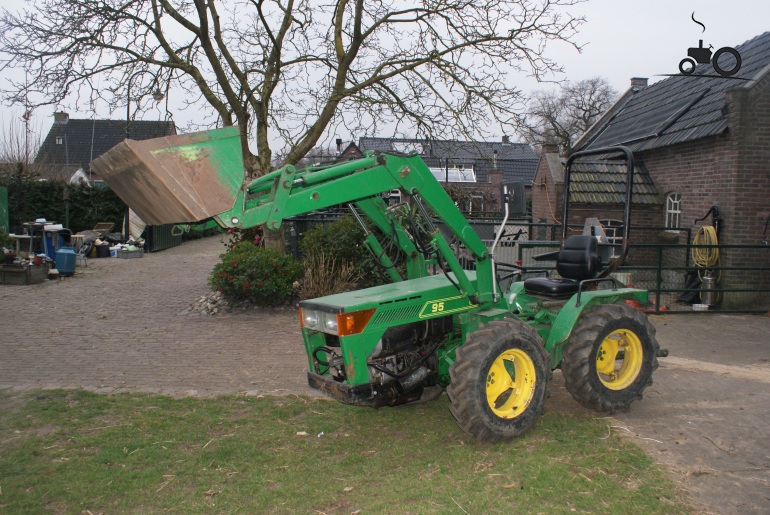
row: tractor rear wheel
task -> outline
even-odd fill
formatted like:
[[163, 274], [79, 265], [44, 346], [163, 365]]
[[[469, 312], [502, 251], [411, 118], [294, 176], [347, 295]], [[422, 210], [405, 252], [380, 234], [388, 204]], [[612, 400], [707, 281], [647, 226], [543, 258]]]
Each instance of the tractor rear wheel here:
[[478, 440], [486, 443], [511, 439], [522, 435], [534, 426], [542, 409], [546, 395], [547, 383], [551, 373], [542, 341], [534, 329], [520, 322], [503, 320], [493, 321], [470, 334], [463, 345], [456, 350], [455, 362], [449, 369], [451, 381], [446, 390], [450, 400], [450, 410], [461, 429]]
[[588, 408], [609, 413], [627, 409], [634, 400], [642, 398], [642, 393], [652, 382], [652, 372], [658, 368], [657, 353], [660, 347], [655, 337], [655, 330], [645, 314], [626, 304], [606, 304], [595, 307], [581, 316], [563, 350], [562, 370], [566, 388], [579, 403]]

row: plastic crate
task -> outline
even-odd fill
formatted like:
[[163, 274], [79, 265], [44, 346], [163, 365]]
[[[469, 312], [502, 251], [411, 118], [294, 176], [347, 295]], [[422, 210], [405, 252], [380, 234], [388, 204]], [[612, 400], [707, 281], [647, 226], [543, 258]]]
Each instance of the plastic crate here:
[[117, 251], [117, 257], [121, 259], [127, 259], [142, 258], [144, 253], [144, 249], [139, 249], [131, 251], [126, 249], [121, 249]]

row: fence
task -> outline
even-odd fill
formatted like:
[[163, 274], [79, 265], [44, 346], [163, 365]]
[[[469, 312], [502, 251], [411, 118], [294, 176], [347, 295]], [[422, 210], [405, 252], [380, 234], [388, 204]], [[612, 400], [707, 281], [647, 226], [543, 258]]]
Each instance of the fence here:
[[[649, 291], [650, 309], [658, 313], [693, 313], [693, 305], [709, 304], [708, 312], [735, 313], [767, 313], [770, 308], [770, 245], [693, 245], [691, 228], [673, 230], [659, 227], [633, 227], [627, 261], [613, 275], [621, 281]], [[495, 253], [496, 261], [521, 264], [539, 269], [555, 269], [555, 262], [534, 261], [533, 256], [558, 249], [561, 230], [559, 225], [531, 223], [527, 218], [509, 221]], [[289, 222], [287, 233], [287, 243], [290, 250], [298, 256], [297, 244], [302, 235], [316, 224], [332, 222], [339, 217], [339, 213], [326, 213], [307, 217], [298, 217]], [[469, 219], [469, 223], [490, 249], [501, 220], [483, 219]], [[707, 268], [694, 263], [693, 249], [719, 253], [719, 264]], [[705, 276], [714, 278], [714, 283], [701, 280]], [[581, 232], [582, 226], [569, 229]], [[446, 229], [438, 223], [440, 229], [446, 233]], [[619, 237], [613, 243], [620, 245]]]
[[[688, 228], [674, 230], [656, 227], [633, 227], [627, 260], [614, 274], [621, 282], [648, 290], [652, 310], [659, 313], [691, 313], [700, 309], [706, 309], [711, 312], [756, 313], [767, 313], [770, 306], [770, 245], [693, 245], [692, 230]], [[559, 245], [558, 241], [542, 240], [520, 242], [517, 248], [517, 258], [526, 266], [541, 268], [553, 267], [555, 263], [537, 262], [532, 259], [535, 255], [556, 250]], [[532, 234], [549, 235], [560, 235], [561, 228], [542, 224], [533, 224]], [[705, 266], [693, 258], [694, 254], [706, 252], [719, 257], [716, 263]]]
[[178, 230], [174, 224], [166, 224], [164, 225], [150, 225], [146, 227], [144, 235], [145, 237], [145, 249], [149, 252], [156, 252], [177, 246], [182, 243], [182, 232]]

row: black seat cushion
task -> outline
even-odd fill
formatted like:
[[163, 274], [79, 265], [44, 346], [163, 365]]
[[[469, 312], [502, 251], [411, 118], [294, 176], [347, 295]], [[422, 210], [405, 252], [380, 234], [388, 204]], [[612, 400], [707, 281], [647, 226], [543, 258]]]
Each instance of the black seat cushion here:
[[532, 294], [554, 297], [570, 296], [577, 292], [579, 287], [579, 281], [595, 278], [600, 267], [597, 239], [592, 236], [588, 235], [573, 235], [566, 239], [558, 254], [556, 270], [562, 278], [556, 278], [538, 277], [525, 280], [524, 285], [525, 291]]
[[561, 277], [578, 281], [582, 280], [595, 278], [598, 272], [600, 265], [600, 260], [598, 252], [598, 245], [595, 237], [588, 235], [574, 235], [567, 238], [559, 253], [557, 260], [557, 271]]
[[567, 279], [555, 278], [537, 277], [528, 279], [524, 281], [524, 288], [527, 293], [552, 297], [570, 296], [578, 291], [579, 283], [573, 280]]

